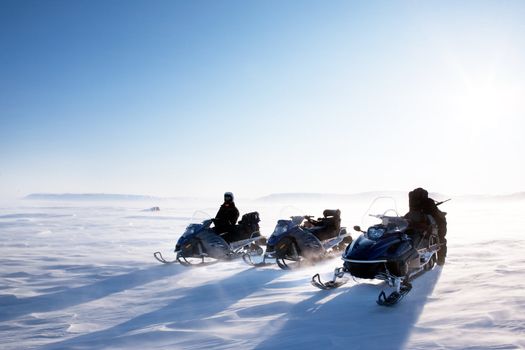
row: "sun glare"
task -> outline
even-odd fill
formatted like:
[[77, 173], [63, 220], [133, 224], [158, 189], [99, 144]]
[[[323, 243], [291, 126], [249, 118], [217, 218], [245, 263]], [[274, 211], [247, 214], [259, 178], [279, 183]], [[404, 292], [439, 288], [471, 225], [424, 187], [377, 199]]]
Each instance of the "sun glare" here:
[[511, 117], [512, 111], [516, 109], [517, 99], [516, 93], [506, 86], [487, 85], [469, 86], [463, 95], [459, 96], [457, 115], [457, 119], [463, 126], [472, 131], [471, 136], [476, 137], [498, 126], [503, 120]]

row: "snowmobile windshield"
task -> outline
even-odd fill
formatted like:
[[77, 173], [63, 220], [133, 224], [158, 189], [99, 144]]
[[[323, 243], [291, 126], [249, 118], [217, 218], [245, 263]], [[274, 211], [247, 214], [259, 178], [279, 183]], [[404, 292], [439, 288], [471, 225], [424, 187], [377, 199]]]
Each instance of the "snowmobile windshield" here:
[[285, 206], [280, 209], [278, 219], [289, 220], [291, 219], [296, 221], [300, 218], [301, 222], [298, 223], [300, 224], [304, 218], [304, 211], [297, 207], [293, 206]]
[[191, 224], [187, 226], [185, 231], [182, 236], [182, 237], [186, 237], [192, 235], [203, 227], [203, 225], [201, 224]]
[[289, 230], [289, 224], [288, 220], [279, 220], [272, 234], [272, 236], [279, 236], [283, 234]]
[[196, 211], [193, 215], [190, 223], [186, 228], [186, 229], [182, 236], [185, 237], [193, 234], [197, 231], [208, 227], [212, 224], [213, 221], [210, 215], [204, 211]]
[[279, 214], [279, 219], [271, 236], [279, 236], [285, 233], [294, 227], [300, 225], [304, 220], [304, 215], [301, 214], [301, 210], [299, 208], [292, 206], [285, 206], [280, 209]]
[[211, 220], [213, 217], [207, 212], [203, 210], [198, 210], [194, 212], [191, 219], [191, 223], [194, 224], [198, 224], [202, 223], [207, 220]]
[[366, 232], [366, 235], [369, 239], [376, 240], [380, 238], [385, 234], [403, 232], [408, 228], [408, 222], [406, 219], [399, 217], [385, 216], [381, 216], [382, 223], [369, 227]]
[[304, 218], [304, 216], [293, 216], [288, 220], [278, 220], [277, 224], [272, 234], [272, 236], [279, 236], [285, 233], [290, 230], [294, 227], [298, 226], [303, 222]]
[[300, 216], [301, 215], [297, 216], [292, 216], [290, 221], [291, 221], [292, 226], [297, 226], [302, 224], [304, 219], [304, 216]]
[[386, 228], [386, 232], [388, 233], [401, 232], [405, 231], [408, 227], [409, 224], [407, 220], [401, 217], [384, 216], [382, 219], [382, 223]]
[[[363, 228], [368, 228], [380, 224], [387, 226], [387, 232], [391, 232], [388, 226], [389, 222], [400, 224], [396, 219], [398, 218], [405, 221], [403, 218], [399, 217], [396, 201], [393, 197], [377, 197], [372, 201], [367, 210], [362, 217], [361, 224]], [[388, 218], [387, 217], [391, 219], [385, 221], [384, 218]], [[391, 229], [393, 230], [396, 228], [392, 225]]]

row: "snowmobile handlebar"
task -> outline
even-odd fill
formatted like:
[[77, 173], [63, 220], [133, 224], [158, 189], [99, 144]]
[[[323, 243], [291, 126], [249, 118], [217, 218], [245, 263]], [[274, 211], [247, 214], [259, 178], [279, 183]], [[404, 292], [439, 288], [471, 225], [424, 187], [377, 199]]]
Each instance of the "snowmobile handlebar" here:
[[315, 225], [319, 224], [318, 223], [318, 221], [314, 219], [316, 218], [314, 216], [306, 215], [304, 217], [308, 223]]
[[386, 215], [378, 214], [369, 214], [370, 217], [374, 217], [380, 219], [384, 219], [382, 218], [386, 217]]

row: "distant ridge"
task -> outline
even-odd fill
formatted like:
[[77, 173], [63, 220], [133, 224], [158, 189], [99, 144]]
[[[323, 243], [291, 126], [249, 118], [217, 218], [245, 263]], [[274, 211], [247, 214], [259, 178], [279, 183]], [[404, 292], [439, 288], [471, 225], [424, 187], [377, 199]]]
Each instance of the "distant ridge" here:
[[458, 196], [457, 198], [459, 199], [474, 200], [525, 200], [525, 192], [515, 192], [517, 193], [507, 194], [495, 194], [497, 195], [491, 194], [477, 194]]
[[94, 201], [98, 200], [105, 201], [133, 201], [154, 200], [158, 200], [162, 198], [157, 197], [141, 195], [127, 194], [116, 194], [94, 193], [77, 194], [69, 193], [60, 194], [42, 193], [34, 193], [28, 195], [24, 197], [24, 199], [31, 200], [59, 200], [82, 201]]
[[[276, 193], [258, 198], [256, 201], [267, 202], [310, 201], [327, 201], [325, 200], [342, 201], [372, 200], [378, 197], [386, 196], [389, 197], [408, 199], [408, 191], [372, 191], [368, 192], [364, 192], [351, 194], [319, 193]], [[511, 194], [500, 194], [498, 195], [480, 194], [460, 195], [456, 196], [432, 192], [428, 195], [435, 200], [444, 200], [450, 198], [457, 200], [525, 200], [525, 192], [519, 192]]]
[[257, 199], [257, 201], [268, 202], [298, 201], [321, 201], [328, 200], [339, 201], [362, 200], [370, 200], [381, 196], [396, 197], [407, 197], [407, 191], [371, 191], [369, 192], [365, 192], [350, 194], [320, 193], [274, 193]]
[[[300, 201], [305, 202], [328, 201], [343, 201], [372, 200], [378, 197], [384, 196], [398, 198], [408, 199], [408, 191], [370, 191], [351, 194], [323, 193], [275, 193], [255, 199], [256, 202], [287, 202]], [[194, 197], [162, 197], [143, 195], [127, 194], [87, 193], [64, 193], [60, 194], [52, 193], [32, 193], [22, 198], [28, 200], [55, 201], [61, 200], [64, 201], [150, 201], [173, 200], [190, 201], [205, 199]], [[442, 200], [450, 198], [457, 200], [481, 201], [486, 200], [525, 200], [525, 192], [518, 192], [510, 194], [476, 194], [452, 196], [438, 193], [431, 193], [428, 195], [437, 200]]]

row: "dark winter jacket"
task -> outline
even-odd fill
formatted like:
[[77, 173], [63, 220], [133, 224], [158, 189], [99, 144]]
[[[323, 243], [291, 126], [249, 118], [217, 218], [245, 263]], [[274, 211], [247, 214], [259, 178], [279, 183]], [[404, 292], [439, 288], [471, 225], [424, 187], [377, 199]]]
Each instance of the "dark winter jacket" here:
[[444, 238], [446, 231], [446, 220], [445, 215], [437, 206], [434, 200], [428, 197], [428, 192], [422, 188], [417, 188], [409, 193], [409, 212], [405, 216], [411, 223], [412, 227], [419, 228], [426, 226], [427, 222], [426, 215], [430, 215], [435, 219], [439, 229], [440, 236]]
[[446, 237], [447, 229], [447, 225], [446, 214], [439, 209], [434, 200], [428, 197], [428, 192], [421, 188], [417, 188], [409, 193], [409, 211], [404, 217], [409, 220], [411, 228], [418, 232], [423, 232], [428, 224], [426, 215], [431, 215], [436, 221], [438, 228], [438, 233], [440, 240], [441, 246], [438, 252], [438, 264], [442, 266], [445, 262], [445, 258], [447, 254], [447, 241]]
[[220, 208], [216, 215], [214, 222], [216, 232], [218, 233], [231, 232], [234, 228], [239, 216], [239, 211], [235, 206], [234, 202], [227, 203], [225, 202]]

